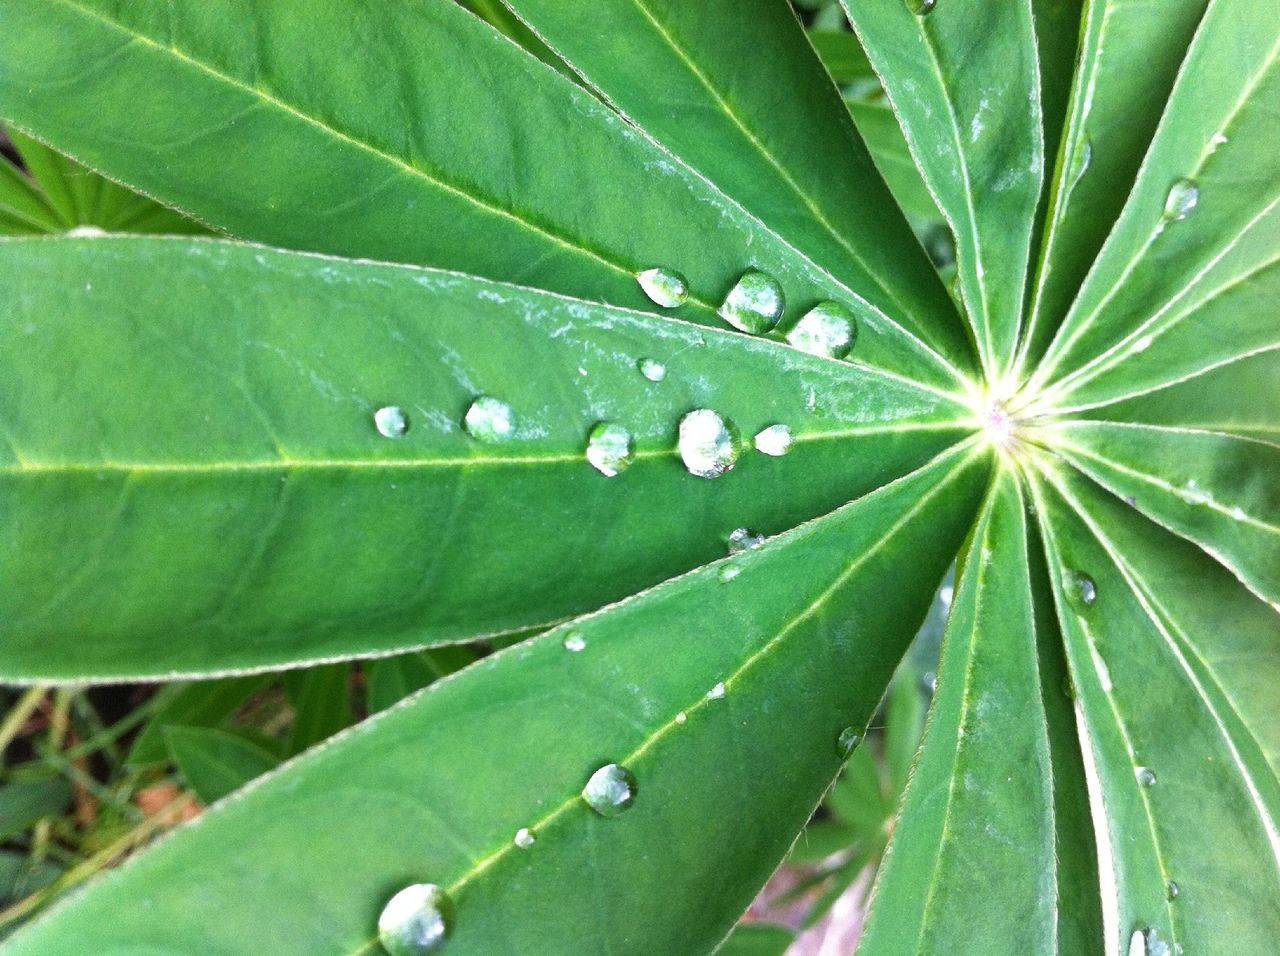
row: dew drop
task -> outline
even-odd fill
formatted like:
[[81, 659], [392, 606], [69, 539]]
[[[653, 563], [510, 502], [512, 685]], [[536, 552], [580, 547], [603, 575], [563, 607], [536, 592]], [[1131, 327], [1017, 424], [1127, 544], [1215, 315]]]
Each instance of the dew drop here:
[[737, 577], [741, 572], [740, 568], [732, 564], [725, 564], [720, 569], [718, 576], [721, 583], [728, 583]]
[[452, 928], [454, 917], [452, 902], [444, 891], [435, 884], [424, 883], [410, 885], [400, 890], [387, 902], [378, 919], [378, 938], [383, 948], [391, 956], [421, 956], [439, 951], [443, 946]]
[[586, 451], [586, 458], [593, 467], [606, 477], [614, 477], [631, 465], [634, 450], [631, 432], [617, 423], [599, 422], [590, 430]]
[[837, 755], [842, 759], [848, 758], [857, 746], [861, 739], [860, 735], [854, 727], [850, 726], [845, 728], [839, 733], [836, 743], [836, 749]]
[[1175, 900], [1180, 894], [1180, 887], [1175, 881], [1169, 880], [1167, 886], [1167, 899], [1171, 901]]
[[521, 849], [527, 849], [533, 846], [536, 842], [536, 838], [533, 832], [528, 828], [520, 828], [515, 834], [513, 840], [514, 845]]
[[719, 315], [733, 327], [750, 334], [761, 334], [769, 331], [776, 325], [784, 310], [784, 295], [780, 284], [771, 276], [757, 270], [752, 269], [745, 272], [728, 294], [718, 311]]
[[936, 0], [906, 0], [906, 4], [911, 11], [917, 15], [922, 16], [926, 15], [932, 11], [936, 4]]
[[583, 636], [577, 632], [571, 632], [564, 637], [562, 643], [564, 648], [571, 652], [580, 652], [586, 648], [586, 642]]
[[705, 698], [708, 700], [716, 700], [723, 699], [726, 695], [726, 688], [724, 682], [718, 682], [706, 693]]
[[683, 711], [676, 713], [674, 720], [678, 724], [684, 724], [687, 720], [687, 714]]
[[685, 467], [691, 474], [705, 478], [716, 478], [728, 472], [736, 463], [738, 453], [732, 428], [720, 415], [708, 409], [697, 409], [686, 414], [679, 423], [678, 449]]
[[488, 396], [477, 397], [464, 415], [464, 427], [470, 435], [480, 441], [488, 443], [498, 443], [511, 437], [515, 430], [514, 415], [510, 406], [498, 399]]
[[607, 817], [617, 816], [632, 805], [636, 792], [636, 782], [630, 771], [620, 765], [611, 763], [603, 766], [593, 773], [582, 790], [581, 796], [585, 803], [600, 816]]
[[385, 437], [392, 438], [399, 438], [407, 433], [409, 425], [407, 417], [401, 408], [397, 406], [386, 406], [378, 409], [374, 414], [374, 422], [379, 433]]
[[1167, 221], [1178, 221], [1186, 218], [1196, 207], [1199, 201], [1199, 188], [1194, 182], [1188, 179], [1181, 179], [1173, 184], [1167, 196], [1163, 212], [1163, 218]]
[[937, 680], [937, 676], [935, 671], [930, 670], [925, 672], [921, 676], [921, 685], [924, 691], [931, 695], [936, 692]]
[[790, 428], [783, 424], [775, 424], [764, 429], [754, 436], [754, 447], [760, 452], [769, 456], [778, 457], [785, 455], [790, 449], [793, 442], [793, 438]]
[[1180, 956], [1181, 950], [1180, 946], [1176, 948], [1162, 938], [1158, 930], [1154, 928], [1134, 930], [1130, 940], [1127, 956]]
[[661, 382], [666, 376], [667, 371], [665, 365], [651, 358], [643, 358], [636, 364], [643, 377], [652, 382]]
[[1072, 602], [1080, 608], [1089, 608], [1096, 602], [1097, 591], [1095, 582], [1089, 575], [1079, 571], [1071, 571], [1068, 576], [1068, 593]]
[[675, 308], [683, 304], [688, 298], [688, 286], [686, 278], [680, 273], [670, 269], [656, 267], [640, 271], [635, 278], [645, 294], [651, 301], [664, 308]]
[[758, 548], [765, 543], [765, 536], [754, 532], [747, 528], [741, 527], [732, 531], [728, 538], [727, 549], [729, 554], [733, 555]]
[[1150, 787], [1155, 785], [1157, 781], [1157, 777], [1154, 771], [1147, 767], [1138, 765], [1135, 769], [1135, 775], [1138, 782], [1145, 787]]
[[787, 342], [795, 348], [811, 354], [833, 358], [844, 358], [850, 353], [856, 339], [857, 327], [854, 314], [838, 302], [828, 301], [819, 304], [805, 314], [786, 336]]

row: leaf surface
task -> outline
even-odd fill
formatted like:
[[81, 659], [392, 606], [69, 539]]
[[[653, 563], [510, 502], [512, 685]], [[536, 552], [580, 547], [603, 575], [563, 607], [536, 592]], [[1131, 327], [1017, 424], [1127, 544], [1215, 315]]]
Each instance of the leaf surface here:
[[233, 792], [276, 766], [280, 760], [273, 754], [240, 736], [216, 729], [172, 726], [166, 728], [165, 735], [172, 757], [191, 788], [203, 803], [209, 804]]

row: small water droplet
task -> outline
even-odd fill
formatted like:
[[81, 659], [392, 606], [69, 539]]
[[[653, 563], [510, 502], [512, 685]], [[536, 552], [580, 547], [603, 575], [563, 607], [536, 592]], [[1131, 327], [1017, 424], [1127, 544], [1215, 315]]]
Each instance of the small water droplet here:
[[786, 336], [787, 342], [795, 348], [811, 354], [834, 358], [844, 358], [850, 353], [856, 339], [857, 329], [855, 317], [851, 311], [837, 302], [827, 301], [819, 304], [805, 314]]
[[676, 723], [681, 724], [685, 723], [687, 720], [687, 714], [683, 711], [676, 714], [674, 719]]
[[730, 425], [715, 412], [708, 409], [697, 409], [686, 414], [679, 423], [678, 448], [686, 469], [692, 474], [704, 478], [720, 477], [735, 466], [738, 455], [734, 433]]
[[452, 928], [454, 915], [452, 902], [444, 891], [435, 884], [424, 883], [411, 885], [399, 890], [387, 903], [378, 919], [378, 935], [380, 944], [390, 956], [422, 956], [436, 952], [442, 948]]
[[516, 847], [523, 849], [527, 849], [533, 846], [536, 842], [536, 838], [533, 832], [528, 828], [520, 828], [514, 836], [513, 842]]
[[564, 648], [571, 652], [580, 652], [585, 649], [586, 645], [585, 639], [579, 632], [571, 632], [564, 637], [562, 643]]
[[1069, 189], [1074, 189], [1083, 177], [1090, 165], [1092, 156], [1092, 145], [1089, 139], [1085, 137], [1080, 144], [1077, 155], [1077, 166], [1072, 180]]
[[906, 0], [906, 4], [911, 11], [917, 15], [922, 16], [926, 15], [932, 11], [936, 4], [936, 0]]
[[766, 539], [764, 535], [758, 534], [745, 527], [741, 527], [734, 530], [729, 536], [727, 546], [728, 553], [732, 555], [757, 548], [764, 544]]
[[631, 433], [618, 423], [600, 422], [594, 426], [589, 434], [586, 455], [588, 462], [598, 471], [607, 477], [614, 477], [631, 465], [634, 450]]
[[775, 457], [783, 456], [789, 451], [793, 442], [793, 438], [790, 428], [784, 424], [775, 424], [764, 429], [754, 436], [754, 447], [763, 454]]
[[498, 443], [511, 437], [515, 429], [514, 415], [510, 406], [498, 399], [488, 396], [478, 396], [467, 410], [464, 419], [464, 427], [470, 435], [480, 441], [488, 443]]
[[783, 313], [785, 300], [781, 286], [773, 277], [757, 270], [752, 269], [745, 272], [727, 295], [718, 312], [731, 326], [749, 334], [761, 334], [770, 330], [775, 326]]
[[631, 806], [636, 794], [636, 782], [630, 771], [620, 765], [611, 763], [603, 766], [593, 773], [582, 790], [581, 796], [585, 803], [600, 816], [607, 817], [617, 816]]
[[1176, 881], [1169, 880], [1167, 886], [1167, 899], [1171, 901], [1175, 900], [1180, 894], [1180, 888]]
[[1135, 929], [1130, 939], [1127, 956], [1181, 956], [1181, 946], [1175, 947], [1161, 937], [1159, 932], [1155, 927], [1146, 929]]
[[856, 728], [851, 726], [843, 729], [837, 737], [836, 746], [837, 755], [842, 759], [849, 757], [862, 739]]
[[1082, 608], [1089, 608], [1096, 602], [1097, 590], [1095, 582], [1089, 575], [1079, 571], [1071, 571], [1068, 575], [1067, 583], [1069, 596], [1073, 603]]
[[708, 700], [714, 700], [723, 699], [726, 695], [726, 688], [724, 682], [718, 682], [706, 693], [705, 698]]
[[659, 267], [644, 270], [637, 274], [636, 279], [642, 290], [649, 299], [664, 308], [675, 308], [683, 304], [688, 298], [688, 283], [683, 275], [673, 270]]
[[638, 369], [645, 378], [652, 382], [661, 382], [666, 376], [667, 371], [665, 365], [651, 358], [642, 358], [637, 364]]
[[409, 425], [407, 417], [401, 408], [397, 406], [385, 406], [377, 410], [374, 415], [375, 426], [380, 434], [389, 438], [398, 438], [403, 436], [408, 430]]
[[727, 583], [733, 580], [741, 573], [741, 569], [735, 565], [731, 564], [725, 564], [720, 569], [718, 576], [721, 583]]
[[1147, 767], [1143, 766], [1139, 766], [1135, 767], [1135, 777], [1140, 784], [1146, 787], [1150, 787], [1155, 785], [1157, 781], [1157, 777], [1154, 771]]
[[926, 671], [921, 676], [921, 684], [924, 690], [931, 695], [936, 692], [937, 677], [935, 671]]
[[1167, 221], [1178, 221], [1186, 218], [1196, 207], [1199, 201], [1199, 188], [1194, 182], [1188, 179], [1181, 179], [1174, 183], [1167, 196], [1163, 212], [1163, 218]]

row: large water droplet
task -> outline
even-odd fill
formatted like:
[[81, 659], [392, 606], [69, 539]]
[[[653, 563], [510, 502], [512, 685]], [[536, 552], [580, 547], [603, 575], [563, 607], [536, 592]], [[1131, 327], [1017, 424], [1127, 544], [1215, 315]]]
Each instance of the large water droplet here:
[[775, 424], [764, 429], [755, 435], [754, 442], [754, 447], [762, 453], [770, 456], [779, 457], [786, 454], [790, 449], [793, 442], [793, 438], [790, 428], [784, 424]]
[[586, 455], [588, 462], [598, 471], [607, 477], [615, 476], [628, 467], [631, 463], [633, 455], [633, 445], [631, 433], [618, 423], [600, 422], [594, 426], [589, 434]]
[[718, 682], [705, 694], [705, 698], [709, 701], [723, 699], [726, 695], [727, 691], [726, 686], [723, 682]]
[[611, 763], [603, 766], [593, 773], [582, 790], [581, 796], [585, 803], [598, 814], [604, 817], [615, 817], [632, 805], [636, 794], [636, 781], [630, 771], [620, 765]]
[[514, 433], [515, 427], [514, 415], [510, 406], [498, 399], [488, 396], [477, 397], [464, 415], [464, 427], [471, 436], [486, 443], [496, 443], [506, 440]]
[[906, 3], [911, 12], [922, 16], [927, 14], [933, 10], [936, 4], [936, 0], [906, 0]]
[[726, 297], [718, 312], [733, 327], [750, 334], [761, 334], [770, 330], [775, 326], [783, 313], [785, 300], [781, 286], [773, 277], [752, 268], [744, 273]]
[[586, 641], [582, 635], [575, 631], [567, 634], [563, 639], [562, 644], [565, 649], [571, 652], [580, 652], [586, 648]]
[[843, 358], [848, 355], [855, 341], [857, 328], [854, 314], [838, 302], [828, 301], [819, 304], [805, 314], [786, 336], [787, 342], [794, 347], [807, 353], [834, 358]]
[[645, 378], [652, 382], [661, 382], [665, 377], [667, 371], [665, 365], [651, 358], [642, 358], [637, 364], [638, 369]]
[[703, 478], [713, 478], [721, 476], [734, 467], [738, 456], [734, 433], [730, 425], [716, 413], [708, 409], [697, 409], [686, 414], [679, 423], [678, 449], [685, 466], [690, 473]]
[[536, 838], [532, 830], [526, 827], [518, 829], [512, 841], [516, 847], [523, 849], [531, 848], [536, 843]]
[[741, 527], [731, 532], [728, 538], [727, 551], [731, 555], [758, 548], [765, 543], [765, 536], [754, 532], [747, 528]]
[[1188, 179], [1181, 179], [1174, 183], [1167, 196], [1163, 212], [1163, 218], [1168, 221], [1177, 221], [1185, 218], [1197, 207], [1199, 200], [1199, 188], [1194, 182]]
[[1079, 571], [1070, 571], [1067, 577], [1068, 594], [1070, 599], [1077, 607], [1082, 609], [1091, 607], [1096, 600], [1097, 590], [1095, 582], [1089, 575]]
[[1127, 956], [1181, 956], [1181, 946], [1176, 948], [1162, 938], [1157, 928], [1135, 929], [1130, 939]]
[[435, 884], [424, 883], [410, 885], [399, 891], [387, 902], [378, 920], [378, 940], [390, 956], [422, 956], [441, 950], [452, 928], [454, 915], [452, 902], [444, 891]]
[[671, 269], [658, 267], [641, 271], [636, 277], [641, 289], [649, 299], [664, 308], [675, 308], [683, 304], [688, 299], [688, 283], [683, 275]]
[[397, 406], [385, 406], [377, 410], [374, 415], [375, 426], [380, 434], [389, 438], [398, 438], [403, 436], [408, 430], [409, 425], [407, 417], [401, 408]]
[[1136, 778], [1141, 785], [1148, 787], [1154, 786], [1157, 781], [1157, 776], [1153, 770], [1144, 766], [1136, 766], [1135, 773]]
[[851, 726], [843, 729], [837, 737], [836, 746], [837, 755], [842, 759], [849, 757], [862, 739], [856, 728]]

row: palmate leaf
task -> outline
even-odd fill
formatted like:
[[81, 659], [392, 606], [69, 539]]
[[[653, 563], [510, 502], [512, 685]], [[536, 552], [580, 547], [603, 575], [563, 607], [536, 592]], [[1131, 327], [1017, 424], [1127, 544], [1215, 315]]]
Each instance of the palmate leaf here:
[[[782, 3], [512, 0], [511, 9], [579, 81], [573, 83], [445, 0], [186, 4], [0, 0], [0, 115], [111, 175], [244, 239], [415, 265], [332, 259], [210, 241], [13, 241], [0, 245], [4, 525], [0, 674], [18, 682], [257, 670], [556, 627], [440, 680], [277, 770], [14, 937], [13, 952], [375, 952], [379, 908], [408, 882], [440, 883], [457, 908], [447, 952], [704, 953], [716, 949], [841, 769], [840, 733], [865, 729], [943, 570], [960, 556], [935, 698], [875, 895], [865, 952], [1163, 956], [1221, 949], [1268, 956], [1280, 931], [1280, 752], [1275, 449], [1280, 426], [1274, 292], [1276, 165], [1265, 148], [1280, 107], [1277, 24], [1257, 0], [1172, 3], [1167, 21], [1119, 3], [866, 0], [846, 6], [930, 191], [955, 234], [966, 331], [887, 191], [803, 29]], [[714, 307], [746, 266], [776, 274], [790, 303], [783, 330], [816, 300], [835, 298], [856, 310], [863, 333], [848, 364], [725, 330]], [[745, 450], [734, 472], [711, 482], [687, 474], [676, 453], [676, 421], [695, 407], [715, 407], [748, 436], [782, 421], [798, 438], [782, 459]], [[578, 795], [592, 771], [615, 760], [635, 774], [635, 804], [614, 819], [594, 816]], [[636, 463], [609, 479], [585, 462], [586, 433], [600, 420], [623, 423], [636, 438]], [[479, 443], [459, 426], [469, 402], [489, 392], [510, 403], [523, 430], [498, 446]], [[659, 264], [687, 273], [692, 298], [663, 315], [636, 288], [635, 271]], [[287, 679], [295, 702], [345, 700], [348, 663]], [[309, 703], [293, 745], [306, 746], [350, 717]], [[772, 536], [761, 549], [724, 559], [725, 535], [743, 526]], [[408, 433], [379, 436], [373, 412], [388, 403], [407, 411]], [[388, 673], [385, 700], [431, 679], [412, 666]], [[845, 783], [876, 781], [870, 753], [857, 752]], [[843, 832], [885, 830], [843, 804]], [[661, 383], [639, 374], [643, 357], [667, 366]], [[901, 783], [905, 746], [893, 742], [893, 785]]]

